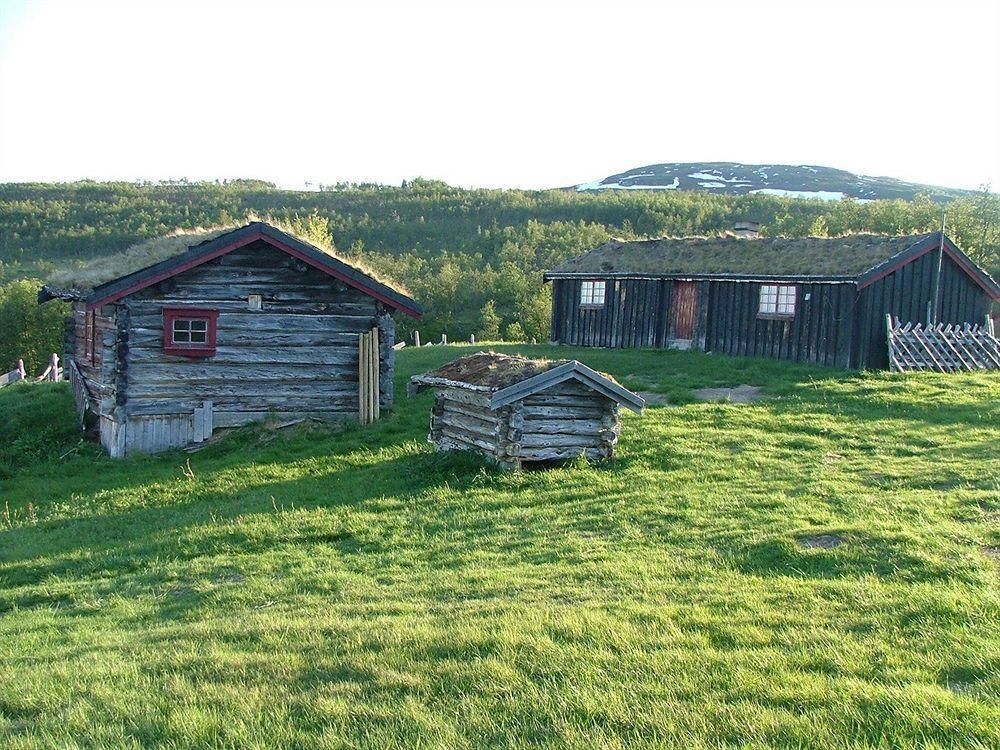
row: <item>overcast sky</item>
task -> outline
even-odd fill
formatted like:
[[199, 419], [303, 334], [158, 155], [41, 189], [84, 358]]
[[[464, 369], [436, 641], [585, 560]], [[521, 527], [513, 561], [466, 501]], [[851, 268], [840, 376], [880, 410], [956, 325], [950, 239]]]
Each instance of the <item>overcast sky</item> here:
[[0, 0], [0, 181], [259, 177], [289, 187], [341, 181], [399, 182], [419, 175], [465, 186], [550, 188], [593, 180], [630, 168], [664, 161], [728, 161], [815, 164], [954, 187], [1000, 186], [1000, 2], [944, 2], [599, 2], [251, 2]]

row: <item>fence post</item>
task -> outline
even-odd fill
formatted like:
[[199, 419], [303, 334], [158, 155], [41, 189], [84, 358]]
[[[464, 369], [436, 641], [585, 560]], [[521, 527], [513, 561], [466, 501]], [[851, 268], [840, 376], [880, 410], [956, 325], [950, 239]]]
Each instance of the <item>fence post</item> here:
[[52, 353], [50, 359], [50, 381], [57, 382], [59, 378], [58, 373], [59, 358], [56, 353]]
[[447, 335], [446, 333], [442, 333], [441, 338], [441, 344], [445, 346], [448, 342]]
[[471, 345], [475, 345], [476, 341], [475, 337], [475, 333], [471, 334], [470, 335], [469, 341]]
[[20, 379], [22, 380], [26, 379], [26, 372], [24, 364], [23, 359], [19, 359], [17, 365], [17, 370], [20, 375]]
[[419, 348], [421, 344], [420, 343], [420, 337], [419, 330], [414, 330], [414, 343], [415, 347]]

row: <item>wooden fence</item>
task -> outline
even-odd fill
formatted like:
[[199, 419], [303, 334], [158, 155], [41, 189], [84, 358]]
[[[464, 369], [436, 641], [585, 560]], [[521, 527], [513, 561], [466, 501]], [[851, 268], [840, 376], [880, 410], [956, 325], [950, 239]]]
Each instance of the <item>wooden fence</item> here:
[[983, 325], [959, 324], [920, 324], [894, 322], [891, 315], [887, 315], [886, 320], [890, 369], [896, 371], [924, 371], [953, 372], [1000, 369], [1000, 341], [996, 338], [993, 320], [988, 315]]
[[7, 373], [0, 374], [0, 388], [12, 383], [27, 380], [38, 382], [46, 380], [53, 381], [59, 381], [63, 379], [63, 371], [59, 364], [59, 358], [57, 354], [53, 353], [50, 357], [49, 365], [46, 369], [40, 376], [32, 378], [27, 375], [23, 361], [19, 359], [17, 368]]

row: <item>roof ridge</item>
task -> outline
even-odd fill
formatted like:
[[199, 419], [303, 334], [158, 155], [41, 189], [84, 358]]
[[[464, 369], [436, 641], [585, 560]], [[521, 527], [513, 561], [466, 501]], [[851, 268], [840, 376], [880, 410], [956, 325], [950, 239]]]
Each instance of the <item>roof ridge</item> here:
[[937, 233], [884, 234], [872, 232], [856, 232], [827, 237], [777, 237], [743, 238], [732, 235], [647, 238], [626, 241], [613, 240], [560, 263], [544, 274], [546, 280], [562, 276], [627, 276], [697, 278], [714, 277], [744, 279], [768, 279], [795, 278], [849, 282], [908, 248], [926, 242]]

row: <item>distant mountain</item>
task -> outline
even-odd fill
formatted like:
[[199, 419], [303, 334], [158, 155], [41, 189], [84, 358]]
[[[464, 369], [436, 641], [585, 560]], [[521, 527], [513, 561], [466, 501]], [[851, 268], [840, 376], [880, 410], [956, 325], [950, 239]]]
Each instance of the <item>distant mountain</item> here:
[[690, 190], [731, 194], [763, 193], [791, 197], [836, 200], [851, 198], [864, 201], [882, 199], [912, 199], [919, 193], [928, 194], [933, 201], [944, 202], [975, 192], [906, 182], [888, 177], [873, 177], [856, 175], [847, 171], [820, 166], [804, 165], [753, 165], [723, 162], [694, 162], [690, 163], [663, 163], [632, 169], [600, 180], [574, 186], [579, 191], [617, 189], [640, 190]]

